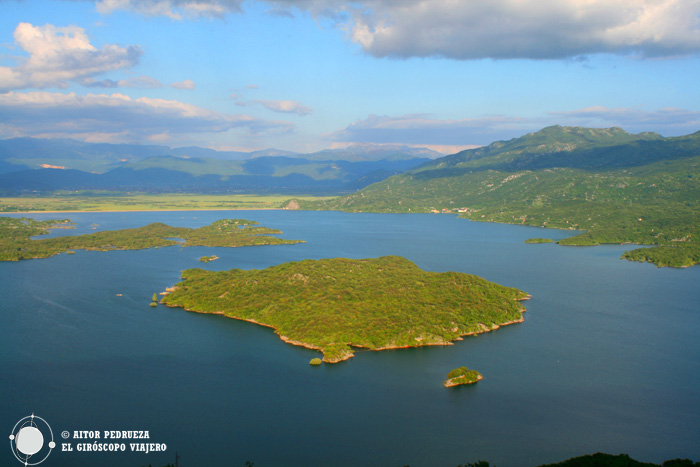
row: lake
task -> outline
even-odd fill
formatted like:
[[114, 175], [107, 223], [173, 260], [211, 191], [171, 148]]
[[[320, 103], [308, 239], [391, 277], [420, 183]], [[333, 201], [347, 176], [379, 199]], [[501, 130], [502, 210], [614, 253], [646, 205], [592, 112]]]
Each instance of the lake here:
[[[481, 459], [499, 467], [540, 465], [594, 452], [627, 453], [638, 460], [657, 463], [677, 456], [700, 460], [700, 267], [672, 270], [618, 259], [628, 246], [564, 247], [553, 244], [523, 244], [531, 237], [564, 238], [573, 232], [467, 221], [450, 215], [408, 215], [273, 211], [166, 212], [32, 214], [37, 219], [70, 218], [78, 224], [75, 230], [55, 229], [50, 235], [73, 235], [163, 222], [175, 226], [199, 227], [223, 218], [246, 218], [283, 231], [282, 238], [307, 240], [302, 244], [237, 248], [171, 247], [136, 251], [84, 252], [44, 259], [0, 263], [0, 366], [4, 380], [0, 390], [0, 414], [7, 433], [22, 418], [33, 413], [48, 421], [58, 446], [41, 466], [159, 466], [174, 462], [177, 451], [182, 467], [242, 467], [248, 460], [257, 467], [300, 466], [452, 467]], [[212, 270], [262, 268], [289, 261], [337, 257], [363, 258], [402, 255], [428, 271], [462, 271], [531, 293], [524, 322], [444, 346], [362, 353], [343, 363], [311, 367], [308, 361], [321, 353], [283, 343], [271, 329], [218, 316], [190, 313], [178, 308], [149, 307], [152, 295], [179, 281], [181, 270], [196, 267]], [[73, 438], [75, 430], [149, 430], [149, 442], [167, 444], [167, 452], [61, 452], [61, 443], [93, 442]], [[474, 386], [446, 389], [441, 385], [449, 371], [462, 365], [480, 371], [485, 378]], [[0, 450], [0, 465], [21, 465], [7, 448]], [[214, 254], [221, 258], [205, 265], [197, 259]], [[62, 430], [71, 433], [68, 440], [60, 439]]]

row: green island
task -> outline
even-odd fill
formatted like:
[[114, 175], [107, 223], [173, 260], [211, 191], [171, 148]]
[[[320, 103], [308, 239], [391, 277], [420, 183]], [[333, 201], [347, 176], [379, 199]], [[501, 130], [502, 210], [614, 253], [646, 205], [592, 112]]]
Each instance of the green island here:
[[666, 138], [654, 133], [630, 134], [619, 128], [602, 129], [553, 126], [507, 141], [499, 141], [484, 147], [468, 150], [428, 162], [421, 166], [367, 187], [356, 193], [329, 200], [300, 200], [296, 202], [302, 209], [339, 210], [354, 212], [454, 213], [474, 221], [497, 222], [573, 230], [579, 233], [556, 243], [562, 245], [632, 244], [653, 246], [626, 252], [623, 259], [651, 262], [659, 266], [685, 267], [700, 263], [700, 132], [684, 136]]
[[210, 255], [212, 256], [204, 256], [199, 258], [199, 261], [205, 263], [206, 263], [219, 259], [219, 257], [215, 255]]
[[475, 383], [483, 378], [481, 374], [477, 371], [469, 369], [465, 367], [459, 367], [449, 372], [446, 379], [443, 384], [446, 387], [453, 387], [461, 385], [466, 385]]
[[524, 243], [532, 244], [551, 243], [554, 241], [552, 239], [544, 238], [532, 238], [524, 241]]
[[469, 274], [452, 272], [437, 273], [422, 270], [404, 257], [386, 256], [378, 258], [360, 260], [341, 258], [291, 262], [259, 270], [233, 270], [216, 272], [194, 269], [182, 271], [183, 280], [161, 299], [161, 303], [195, 312], [218, 314], [271, 327], [286, 342], [322, 351], [324, 362], [333, 363], [352, 358], [355, 348], [378, 350], [434, 345], [448, 345], [464, 336], [490, 331], [504, 325], [523, 321], [523, 308], [518, 301], [529, 298], [525, 292], [493, 283]]
[[103, 251], [144, 249], [154, 247], [179, 245], [186, 246], [232, 247], [262, 245], [290, 244], [304, 242], [300, 240], [288, 240], [270, 236], [283, 232], [261, 226], [257, 222], [243, 219], [225, 219], [217, 221], [208, 226], [197, 228], [173, 227], [160, 223], [154, 223], [138, 228], [96, 232], [91, 234], [40, 239], [31, 239], [35, 236], [45, 234], [52, 228], [67, 228], [71, 226], [69, 220], [38, 221], [27, 218], [0, 217], [0, 261], [15, 261], [27, 259], [44, 258], [78, 249]]

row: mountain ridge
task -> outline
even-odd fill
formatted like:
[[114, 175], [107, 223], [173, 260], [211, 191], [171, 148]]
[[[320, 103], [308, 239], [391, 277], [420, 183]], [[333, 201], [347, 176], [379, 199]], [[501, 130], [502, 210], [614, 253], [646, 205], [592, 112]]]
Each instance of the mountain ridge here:
[[423, 148], [413, 148], [397, 145], [357, 145], [348, 149], [323, 151], [307, 155], [273, 149], [267, 149], [246, 153], [195, 147], [171, 149], [167, 146], [91, 143], [68, 139], [13, 138], [0, 141], [0, 194], [12, 195], [29, 191], [79, 190], [227, 192], [263, 192], [298, 193], [303, 192], [348, 193], [419, 165], [439, 153]]
[[118, 167], [152, 157], [171, 156], [187, 159], [200, 158], [227, 161], [239, 161], [265, 157], [286, 157], [317, 161], [332, 161], [345, 160], [353, 162], [388, 160], [430, 159], [443, 156], [442, 154], [426, 148], [418, 148], [400, 145], [356, 144], [344, 149], [331, 149], [305, 154], [271, 148], [247, 152], [237, 151], [223, 151], [195, 146], [172, 148], [167, 146], [118, 143], [89, 143], [67, 138], [49, 139], [20, 137], [0, 140], [0, 173], [30, 169], [38, 169], [45, 165], [58, 166], [90, 172], [103, 173]]

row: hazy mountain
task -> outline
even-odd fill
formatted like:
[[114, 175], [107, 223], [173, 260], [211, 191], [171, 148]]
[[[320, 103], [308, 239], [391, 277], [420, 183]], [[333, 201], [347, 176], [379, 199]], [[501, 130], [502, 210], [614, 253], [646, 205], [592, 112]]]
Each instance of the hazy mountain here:
[[171, 149], [165, 146], [97, 143], [86, 143], [70, 139], [13, 138], [0, 141], [0, 161], [17, 166], [17, 170], [29, 168], [33, 169], [42, 168], [41, 164], [97, 172], [106, 171], [109, 167], [119, 164], [168, 153]]
[[417, 158], [405, 160], [349, 161], [313, 161], [299, 157], [277, 156], [263, 156], [240, 160], [197, 157], [179, 157], [171, 155], [160, 155], [143, 158], [132, 162], [122, 161], [103, 173], [93, 173], [50, 164], [40, 169], [29, 170], [19, 165], [20, 170], [2, 173], [3, 163], [0, 159], [0, 194], [11, 195], [28, 191], [79, 190], [154, 191], [187, 192], [306, 192], [340, 193], [354, 191], [369, 184], [417, 166], [429, 159]]
[[434, 159], [439, 157], [443, 157], [443, 154], [426, 148], [418, 148], [409, 146], [393, 144], [383, 144], [357, 143], [341, 149], [329, 149], [310, 154], [304, 155], [303, 157], [310, 160], [339, 160], [356, 161], [379, 160], [401, 160], [419, 158], [423, 158]]
[[183, 147], [173, 149], [168, 153], [182, 157], [193, 157], [208, 158], [228, 160], [243, 160], [257, 157], [270, 156], [293, 156], [298, 153], [271, 148], [249, 152], [227, 151], [219, 151], [207, 148], [197, 147]]
[[[152, 145], [90, 143], [67, 139], [13, 138], [0, 141], [0, 173], [14, 172], [28, 169], [54, 168], [75, 169], [87, 172], [105, 173], [113, 169], [158, 156], [174, 156], [180, 159], [197, 159], [227, 161], [240, 161], [264, 157], [286, 157], [317, 161], [394, 161], [418, 159], [431, 159], [442, 155], [426, 148], [416, 148], [398, 145], [357, 144], [345, 149], [328, 150], [310, 154], [302, 154], [271, 148], [249, 152], [221, 151], [199, 147], [189, 147], [171, 148], [166, 146]], [[228, 174], [229, 170], [210, 172]], [[215, 162], [209, 162], [210, 166], [216, 166]]]

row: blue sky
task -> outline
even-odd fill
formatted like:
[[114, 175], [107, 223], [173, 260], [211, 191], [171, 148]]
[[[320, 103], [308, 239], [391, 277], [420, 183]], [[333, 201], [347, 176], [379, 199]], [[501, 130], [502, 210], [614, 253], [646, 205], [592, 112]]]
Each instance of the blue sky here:
[[446, 153], [517, 136], [553, 124], [601, 127], [619, 126], [630, 132], [655, 131], [669, 137], [700, 131], [700, 0], [377, 0], [281, 0], [259, 1], [229, 0], [0, 0], [0, 136], [68, 137], [86, 141], [162, 144], [173, 147], [195, 145], [222, 149], [253, 150], [272, 147], [304, 153], [356, 143], [405, 144], [430, 147]]

